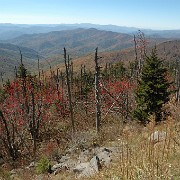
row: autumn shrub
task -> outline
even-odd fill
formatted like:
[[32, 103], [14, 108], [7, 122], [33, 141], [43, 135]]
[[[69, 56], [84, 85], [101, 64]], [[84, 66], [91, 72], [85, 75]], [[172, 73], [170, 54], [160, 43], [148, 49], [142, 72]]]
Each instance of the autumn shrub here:
[[[35, 77], [28, 76], [25, 78], [18, 78], [11, 82], [8, 86], [4, 86], [3, 92], [6, 92], [6, 97], [3, 96], [3, 101], [0, 101], [1, 109], [2, 114], [0, 122], [0, 131], [1, 139], [3, 138], [4, 145], [5, 149], [9, 149], [11, 147], [16, 147], [17, 150], [22, 150], [26, 144], [28, 138], [32, 138], [33, 142], [32, 141], [34, 151], [35, 153], [37, 146], [36, 142], [40, 137], [40, 132], [42, 128], [46, 123], [50, 123], [51, 116], [53, 112], [53, 107], [56, 106], [56, 113], [60, 111], [59, 115], [63, 115], [61, 114], [66, 112], [61, 110], [64, 105], [68, 101], [62, 99], [64, 95], [61, 95], [61, 92], [57, 91], [56, 87], [52, 87], [51, 85], [45, 84], [40, 84]], [[24, 148], [28, 148], [31, 146], [27, 146]], [[9, 141], [9, 144], [6, 143]]]

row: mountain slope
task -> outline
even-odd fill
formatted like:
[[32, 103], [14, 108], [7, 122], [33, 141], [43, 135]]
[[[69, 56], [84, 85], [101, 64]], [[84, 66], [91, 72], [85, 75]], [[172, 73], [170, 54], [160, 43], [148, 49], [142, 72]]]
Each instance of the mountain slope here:
[[33, 67], [36, 63], [35, 61], [37, 61], [37, 52], [31, 49], [29, 49], [25, 47], [21, 47], [21, 46], [18, 48], [16, 45], [14, 45], [6, 43], [0, 43], [0, 75], [1, 73], [4, 77], [6, 81], [8, 77], [9, 79], [13, 78], [15, 74], [14, 71], [15, 65], [17, 68], [20, 64], [20, 55], [19, 48], [22, 50], [21, 51], [24, 65], [28, 68], [28, 69]]
[[125, 34], [117, 33], [109, 31], [101, 31], [94, 29], [75, 29], [77, 30], [62, 31], [58, 31], [42, 34], [24, 35], [14, 39], [6, 41], [9, 43], [15, 44], [16, 45], [23, 46], [28, 48], [33, 49], [41, 54], [41, 55], [50, 57], [52, 55], [62, 54], [62, 50], [65, 46], [67, 48], [69, 53], [72, 54], [77, 55], [77, 56], [91, 52], [97, 47], [103, 51], [108, 51], [126, 48], [130, 47], [134, 44], [130, 41], [132, 40], [132, 36]]
[[[124, 62], [126, 66], [128, 62], [131, 62], [135, 60], [135, 55], [134, 48], [127, 48], [129, 49], [117, 50], [118, 51], [104, 52], [98, 53], [99, 56], [102, 57], [99, 61], [99, 63], [101, 67], [105, 67], [105, 64], [108, 63], [114, 63], [122, 61], [123, 62]], [[157, 52], [159, 57], [167, 61], [174, 61], [179, 59], [180, 61], [180, 40], [174, 40], [172, 41], [168, 41], [160, 43], [156, 45]], [[88, 71], [89, 70], [94, 70], [94, 65], [95, 67], [94, 60], [94, 53], [92, 53], [87, 55], [86, 55], [73, 60], [74, 67], [74, 71], [79, 72], [80, 72], [80, 69], [81, 65], [85, 65]], [[50, 64], [57, 64], [53, 69], [56, 73], [56, 69], [63, 70], [64, 72], [64, 65], [63, 63], [59, 63], [58, 65], [57, 60], [58, 58], [54, 59], [51, 59], [49, 60]], [[147, 53], [148, 55], [151, 51], [153, 47], [152, 46], [147, 48]], [[49, 71], [47, 71], [47, 74], [49, 74]], [[138, 54], [138, 59], [139, 57], [139, 52]]]

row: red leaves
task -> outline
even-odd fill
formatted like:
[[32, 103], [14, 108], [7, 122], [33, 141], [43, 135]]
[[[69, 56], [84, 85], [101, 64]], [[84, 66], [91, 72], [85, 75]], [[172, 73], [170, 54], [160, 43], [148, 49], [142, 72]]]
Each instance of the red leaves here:
[[[106, 83], [106, 87], [109, 91], [112, 95], [113, 94], [118, 95], [119, 93], [123, 93], [128, 90], [128, 89], [132, 87], [132, 86], [129, 82], [124, 80], [125, 81], [119, 81]], [[105, 94], [106, 92], [102, 87], [102, 94]]]
[[[26, 127], [31, 120], [33, 111], [32, 106], [32, 92], [34, 96], [35, 109], [35, 113], [36, 119], [40, 119], [44, 121], [48, 120], [51, 115], [51, 107], [55, 106], [58, 112], [59, 110], [62, 115], [63, 112], [68, 113], [63, 110], [62, 111], [64, 104], [68, 103], [65, 101], [64, 96], [62, 93], [63, 91], [59, 90], [58, 93], [56, 88], [49, 85], [39, 85], [39, 83], [34, 79], [27, 79], [23, 80], [21, 79], [17, 79], [9, 84], [8, 86], [4, 87], [6, 92], [7, 96], [3, 102], [1, 102], [0, 106], [5, 118], [8, 122], [8, 123], [16, 125], [19, 130], [24, 128], [25, 125]], [[0, 127], [1, 130], [3, 128], [1, 127]]]
[[104, 112], [106, 112], [110, 110], [110, 109], [117, 108], [119, 109], [121, 114], [127, 113], [126, 112], [127, 110], [125, 106], [126, 106], [126, 102], [128, 97], [128, 92], [133, 88], [133, 84], [132, 84], [128, 81], [124, 80], [120, 80], [120, 81], [111, 82], [107, 82], [104, 87], [101, 83], [100, 87], [102, 88], [101, 92], [102, 96], [102, 108]]

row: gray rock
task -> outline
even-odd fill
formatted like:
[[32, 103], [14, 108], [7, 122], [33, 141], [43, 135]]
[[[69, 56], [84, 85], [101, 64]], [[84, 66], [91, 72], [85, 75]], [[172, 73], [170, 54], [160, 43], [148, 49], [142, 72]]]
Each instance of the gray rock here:
[[153, 143], [156, 143], [162, 141], [166, 139], [167, 133], [163, 131], [154, 131], [156, 132], [152, 133], [148, 139], [150, 141]]
[[81, 173], [87, 168], [90, 166], [90, 163], [88, 162], [84, 163], [81, 163], [76, 166], [73, 170], [75, 173]]
[[112, 151], [106, 148], [103, 148], [102, 151], [97, 154], [98, 157], [100, 161], [101, 166], [106, 166], [107, 168], [110, 164], [112, 160], [111, 155]]
[[63, 171], [66, 171], [67, 169], [67, 167], [65, 166], [63, 166], [53, 171], [53, 174], [56, 175]]
[[100, 161], [98, 156], [94, 156], [90, 161], [90, 165], [92, 169], [93, 168], [95, 171], [95, 172], [99, 172], [100, 167], [101, 165], [100, 166]]
[[58, 164], [53, 165], [51, 168], [52, 171], [56, 171], [58, 169], [62, 168], [62, 163], [58, 163]]
[[89, 150], [84, 150], [86, 151], [82, 151], [79, 155], [78, 159], [78, 163], [80, 163], [87, 162], [93, 155], [91, 151]]
[[90, 162], [85, 163], [81, 163], [76, 166], [73, 171], [74, 171], [74, 172], [79, 174], [78, 177], [78, 178], [85, 177], [89, 177], [99, 172], [99, 165], [100, 167], [99, 158], [96, 156], [94, 156], [90, 161]]
[[59, 159], [59, 163], [63, 163], [69, 160], [71, 158], [67, 156], [62, 156], [60, 160]]
[[68, 160], [61, 163], [56, 164], [51, 167], [51, 170], [56, 174], [61, 171], [64, 170], [74, 171], [73, 170], [73, 168], [77, 165], [77, 161], [74, 160], [70, 158]]

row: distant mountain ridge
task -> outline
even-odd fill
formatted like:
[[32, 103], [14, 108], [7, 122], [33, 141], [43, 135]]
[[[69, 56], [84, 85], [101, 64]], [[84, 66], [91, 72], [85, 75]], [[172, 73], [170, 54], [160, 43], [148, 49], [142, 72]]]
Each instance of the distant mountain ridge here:
[[72, 30], [79, 28], [89, 29], [90, 28], [95, 28], [99, 30], [111, 31], [114, 32], [130, 34], [135, 34], [139, 29], [143, 32], [148, 36], [152, 37], [171, 38], [180, 38], [180, 30], [156, 30], [146, 29], [134, 27], [129, 27], [113, 25], [103, 25], [86, 23], [83, 23], [79, 24], [55, 24], [49, 25], [51, 24], [45, 24], [41, 25], [39, 24], [35, 25], [21, 24], [0, 24], [0, 40], [5, 40], [15, 38], [20, 36], [24, 34], [28, 34], [47, 33], [53, 31]]

